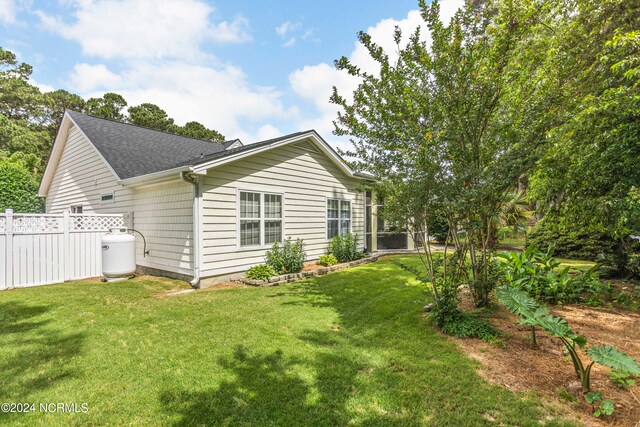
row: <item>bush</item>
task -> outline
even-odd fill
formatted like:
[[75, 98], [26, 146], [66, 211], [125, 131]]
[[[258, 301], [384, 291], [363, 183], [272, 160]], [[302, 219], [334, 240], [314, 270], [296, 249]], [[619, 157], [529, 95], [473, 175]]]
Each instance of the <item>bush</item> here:
[[554, 246], [556, 256], [583, 260], [598, 261], [598, 257], [607, 257], [618, 256], [621, 249], [621, 243], [603, 229], [597, 230], [570, 229], [559, 224], [553, 219], [545, 218], [539, 222], [533, 230], [526, 236], [526, 246], [533, 246], [539, 248], [545, 248], [551, 245]]
[[446, 334], [462, 338], [467, 338], [472, 337], [481, 339], [490, 343], [494, 343], [498, 339], [499, 333], [495, 328], [485, 321], [470, 314], [456, 310], [444, 317], [441, 328], [442, 332]]
[[254, 280], [266, 280], [271, 277], [278, 275], [276, 271], [270, 266], [266, 264], [262, 264], [260, 265], [254, 266], [247, 270], [245, 275], [247, 279]]
[[570, 276], [568, 267], [558, 271], [560, 263], [553, 256], [553, 246], [545, 252], [540, 251], [530, 246], [522, 253], [514, 252], [502, 253], [497, 256], [499, 260], [504, 282], [510, 286], [520, 288], [533, 298], [540, 301], [544, 301], [552, 304], [576, 302], [581, 301], [581, 292], [597, 288], [601, 283], [598, 277], [597, 268], [593, 268], [584, 272], [581, 272], [575, 276]]
[[356, 250], [357, 242], [357, 235], [348, 233], [346, 234], [334, 236], [329, 246], [328, 252], [334, 256], [341, 263], [363, 258], [364, 254]]
[[298, 239], [294, 241], [289, 238], [280, 245], [279, 243], [275, 242], [270, 250], [266, 253], [265, 258], [267, 265], [271, 266], [278, 274], [299, 273], [303, 268], [306, 257], [306, 253], [304, 250], [304, 243], [302, 239]]
[[44, 212], [44, 199], [36, 196], [39, 184], [37, 179], [33, 175], [23, 164], [8, 160], [0, 161], [0, 212], [10, 208], [15, 212], [32, 213]]
[[330, 266], [338, 263], [338, 261], [334, 255], [332, 254], [328, 254], [322, 256], [318, 258], [317, 264], [323, 266]]

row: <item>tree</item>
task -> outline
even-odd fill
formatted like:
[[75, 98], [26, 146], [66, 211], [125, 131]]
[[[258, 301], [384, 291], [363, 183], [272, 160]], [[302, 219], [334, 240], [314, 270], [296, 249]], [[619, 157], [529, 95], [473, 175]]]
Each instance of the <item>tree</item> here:
[[30, 168], [34, 173], [38, 173], [42, 171], [51, 146], [52, 139], [46, 128], [34, 125], [25, 120], [11, 120], [0, 113], [0, 152], [5, 152], [6, 155], [11, 155], [15, 153], [29, 153], [36, 156], [39, 160]]
[[65, 110], [71, 110], [80, 112], [84, 110], [86, 102], [80, 96], [71, 93], [65, 90], [60, 89], [54, 91], [48, 92], [43, 95], [44, 101], [44, 123], [54, 130], [53, 136], [55, 136], [55, 131], [60, 123], [64, 114]]
[[127, 106], [126, 100], [119, 94], [109, 92], [104, 94], [102, 98], [91, 98], [85, 103], [84, 112], [87, 114], [112, 120], [126, 122], [126, 115], [122, 112]]
[[0, 113], [12, 120], [36, 120], [41, 114], [42, 95], [37, 87], [28, 83], [32, 72], [32, 67], [25, 63], [19, 63], [14, 53], [4, 50], [0, 47]]
[[[493, 218], [499, 215], [504, 195], [516, 186], [518, 180], [535, 162], [543, 145], [548, 111], [540, 99], [549, 85], [540, 77], [521, 78], [517, 56], [537, 9], [529, 5], [519, 5], [509, 1], [490, 1], [470, 4], [457, 12], [448, 26], [440, 20], [437, 0], [428, 6], [421, 0], [421, 13], [431, 37], [430, 44], [423, 39], [419, 28], [405, 42], [399, 29], [394, 34], [398, 52], [396, 61], [373, 42], [367, 33], [359, 33], [359, 39], [379, 66], [379, 75], [364, 72], [344, 57], [336, 62], [337, 68], [362, 79], [350, 102], [334, 89], [331, 101], [342, 108], [335, 123], [335, 134], [351, 136], [353, 149], [346, 153], [355, 159], [356, 167], [374, 174], [380, 181], [377, 187], [386, 187], [385, 215], [429, 235], [428, 225], [434, 215], [445, 215], [449, 227], [449, 237], [456, 249], [452, 259], [439, 264], [433, 256], [428, 241], [424, 243], [422, 256], [428, 279], [434, 286], [436, 301], [460, 283], [469, 283], [477, 305], [487, 305], [492, 287], [490, 238]], [[526, 120], [532, 124], [525, 129], [513, 131]], [[465, 268], [467, 255], [470, 261], [470, 269]], [[527, 110], [518, 109], [517, 105], [528, 105]], [[535, 63], [528, 66], [535, 70]]]
[[207, 140], [214, 142], [225, 142], [225, 137], [221, 134], [214, 130], [206, 128], [205, 126], [200, 123], [195, 121], [190, 121], [192, 122], [188, 122], [183, 126], [174, 126], [172, 132], [185, 136], [198, 139]]
[[0, 212], [10, 208], [17, 212], [44, 212], [44, 200], [36, 196], [39, 185], [38, 180], [34, 177], [32, 168], [40, 159], [34, 155], [26, 155], [22, 153], [17, 153], [11, 156], [7, 156], [6, 152], [0, 152]]
[[564, 106], [566, 118], [549, 132], [550, 147], [530, 178], [529, 194], [538, 204], [539, 211], [547, 216], [546, 224], [572, 233], [582, 230], [607, 234], [617, 242], [618, 254], [613, 262], [619, 272], [624, 273], [627, 256], [631, 249], [630, 235], [640, 234], [640, 220], [637, 193], [640, 188], [640, 170], [637, 166], [640, 152], [640, 35], [636, 25], [640, 19], [640, 2], [616, 0], [595, 3], [581, 0], [573, 8], [567, 3], [562, 6], [573, 13], [563, 20], [560, 30], [552, 35], [561, 52], [568, 52], [561, 61], [574, 63], [565, 77], [572, 96]]
[[166, 112], [156, 105], [151, 103], [145, 103], [128, 109], [129, 116], [128, 121], [133, 124], [150, 128], [162, 131], [170, 131], [174, 126], [174, 120], [168, 116]]

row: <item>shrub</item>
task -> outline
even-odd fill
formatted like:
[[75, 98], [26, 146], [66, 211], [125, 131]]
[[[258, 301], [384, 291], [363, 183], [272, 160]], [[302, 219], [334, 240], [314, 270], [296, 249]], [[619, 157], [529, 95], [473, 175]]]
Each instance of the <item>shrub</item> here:
[[455, 310], [443, 318], [441, 329], [443, 333], [462, 338], [472, 337], [481, 339], [490, 343], [496, 342], [499, 334], [497, 330], [487, 322], [468, 313]]
[[248, 269], [245, 275], [247, 279], [254, 280], [266, 280], [269, 278], [277, 275], [277, 272], [270, 266], [266, 264], [262, 264], [260, 265], [254, 266]]
[[266, 253], [265, 258], [267, 265], [271, 266], [279, 274], [297, 273], [301, 271], [304, 266], [304, 262], [306, 258], [306, 253], [304, 250], [304, 243], [302, 239], [298, 239], [294, 242], [290, 237], [281, 244], [275, 242], [270, 250]]
[[338, 261], [334, 255], [332, 254], [328, 254], [322, 256], [318, 258], [317, 264], [323, 266], [330, 266], [338, 263]]
[[29, 170], [21, 163], [13, 162], [9, 160], [2, 161], [0, 158], [0, 212], [10, 208], [17, 212], [44, 212], [44, 200], [36, 195], [39, 184], [37, 180]]
[[602, 284], [599, 279], [597, 267], [581, 272], [574, 276], [570, 275], [568, 267], [558, 271], [560, 262], [553, 257], [553, 246], [545, 252], [540, 251], [530, 246], [522, 253], [515, 252], [501, 253], [497, 257], [500, 261], [503, 279], [508, 285], [522, 289], [532, 298], [553, 304], [577, 302], [581, 300], [581, 292], [586, 291], [592, 292], [601, 288]]
[[617, 277], [640, 278], [640, 263], [633, 254], [639, 250], [639, 243], [628, 236], [617, 238], [605, 229], [601, 227], [592, 226], [588, 228], [571, 228], [560, 224], [557, 220], [547, 217], [538, 223], [532, 232], [527, 236], [526, 244], [538, 247], [546, 247], [554, 244], [556, 255], [569, 258], [596, 261], [601, 265], [601, 275], [608, 277]]
[[328, 252], [334, 256], [341, 263], [350, 261], [361, 258], [364, 255], [356, 250], [357, 244], [357, 235], [349, 233], [346, 234], [334, 236], [329, 246]]

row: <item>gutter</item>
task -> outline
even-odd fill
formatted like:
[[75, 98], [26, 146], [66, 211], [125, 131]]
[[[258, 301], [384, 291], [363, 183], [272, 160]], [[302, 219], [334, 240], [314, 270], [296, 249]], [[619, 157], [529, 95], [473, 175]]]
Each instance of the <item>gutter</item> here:
[[200, 276], [200, 254], [201, 250], [200, 227], [201, 229], [200, 220], [200, 211], [201, 189], [199, 183], [199, 179], [186, 171], [181, 171], [179, 175], [181, 179], [193, 185], [194, 190], [193, 199], [193, 261], [193, 278], [190, 282], [190, 285], [195, 289], [199, 288]]
[[179, 172], [182, 178], [182, 173], [191, 171], [189, 167], [178, 167], [172, 169], [156, 172], [135, 177], [118, 180], [117, 184], [125, 186], [133, 186], [153, 184], [159, 183], [165, 181], [172, 179], [175, 179], [175, 173]]

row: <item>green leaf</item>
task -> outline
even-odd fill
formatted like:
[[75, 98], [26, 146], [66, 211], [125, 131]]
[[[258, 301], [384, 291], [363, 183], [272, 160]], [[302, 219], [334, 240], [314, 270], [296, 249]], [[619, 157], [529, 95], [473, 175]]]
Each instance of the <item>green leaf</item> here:
[[615, 410], [615, 408], [614, 403], [610, 400], [603, 400], [600, 404], [600, 410], [603, 414], [608, 415], [612, 415]]
[[593, 404], [597, 401], [601, 400], [602, 399], [602, 395], [600, 392], [596, 391], [592, 391], [587, 393], [584, 397], [587, 402], [591, 404]]
[[640, 365], [638, 362], [627, 355], [610, 346], [607, 345], [603, 346], [593, 346], [588, 349], [587, 353], [592, 360], [597, 363], [605, 366], [613, 368], [619, 371], [629, 373], [635, 375], [640, 375]]
[[531, 298], [523, 291], [519, 289], [507, 286], [502, 286], [496, 289], [496, 295], [498, 300], [509, 310], [516, 315], [522, 318], [535, 318], [534, 312], [535, 314], [541, 308], [537, 302]]

